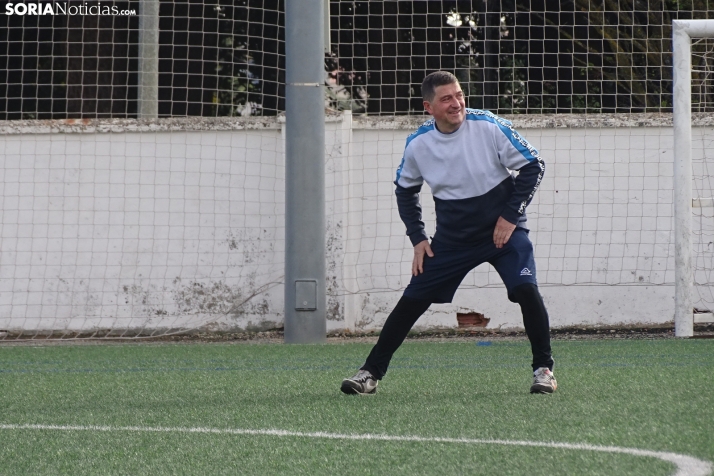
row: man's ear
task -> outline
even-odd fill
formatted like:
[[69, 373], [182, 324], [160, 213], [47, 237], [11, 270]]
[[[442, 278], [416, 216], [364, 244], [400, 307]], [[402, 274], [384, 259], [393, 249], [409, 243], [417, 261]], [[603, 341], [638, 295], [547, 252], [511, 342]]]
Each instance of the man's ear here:
[[423, 103], [423, 105], [425, 109], [429, 114], [433, 115], [433, 111], [431, 105], [429, 101], [424, 100]]

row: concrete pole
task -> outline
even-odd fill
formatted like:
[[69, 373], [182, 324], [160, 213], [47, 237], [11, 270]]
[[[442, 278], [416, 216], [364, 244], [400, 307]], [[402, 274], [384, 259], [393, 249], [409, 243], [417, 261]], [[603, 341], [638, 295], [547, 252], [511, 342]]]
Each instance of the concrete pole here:
[[158, 117], [158, 81], [159, 39], [159, 0], [140, 0], [139, 23], [138, 82], [138, 91], [137, 98], [138, 102], [137, 115], [138, 119], [150, 119]]
[[317, 343], [326, 341], [325, 218], [325, 162], [324, 61], [324, 0], [285, 0], [286, 87], [286, 167], [285, 171], [286, 193], [285, 322], [285, 343]]

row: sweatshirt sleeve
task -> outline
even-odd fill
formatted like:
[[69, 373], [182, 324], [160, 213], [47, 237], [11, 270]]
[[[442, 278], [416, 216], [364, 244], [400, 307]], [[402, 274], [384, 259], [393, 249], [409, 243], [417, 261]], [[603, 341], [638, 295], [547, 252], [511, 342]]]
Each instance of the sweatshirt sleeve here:
[[495, 133], [495, 140], [500, 162], [508, 168], [519, 172], [514, 182], [514, 191], [501, 214], [504, 219], [513, 224], [517, 224], [520, 217], [525, 214], [526, 207], [530, 204], [543, 177], [545, 169], [545, 164], [537, 150], [514, 130], [510, 121], [498, 117], [496, 123], [498, 129]]
[[422, 219], [422, 211], [419, 199], [419, 193], [421, 189], [421, 185], [408, 188], [401, 187], [397, 182], [395, 190], [399, 214], [407, 229], [406, 233], [409, 237], [411, 242], [414, 246], [420, 242], [428, 239]]
[[517, 224], [519, 219], [525, 212], [526, 208], [530, 203], [542, 179], [545, 168], [544, 162], [540, 158], [529, 163], [521, 168], [514, 182], [514, 191], [501, 214], [502, 217], [513, 224]]
[[428, 240], [422, 218], [422, 209], [420, 204], [419, 193], [423, 183], [423, 179], [414, 159], [409, 152], [408, 143], [405, 151], [404, 156], [398, 169], [397, 170], [395, 183], [396, 187], [395, 192], [399, 214], [406, 227], [406, 232], [412, 244], [415, 245], [424, 240]]

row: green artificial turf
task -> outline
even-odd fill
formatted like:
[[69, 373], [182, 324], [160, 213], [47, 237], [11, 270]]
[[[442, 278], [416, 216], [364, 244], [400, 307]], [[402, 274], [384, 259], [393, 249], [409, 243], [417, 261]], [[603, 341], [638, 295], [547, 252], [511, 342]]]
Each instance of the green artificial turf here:
[[529, 395], [531, 379], [527, 341], [495, 341], [486, 346], [471, 342], [405, 342], [375, 396], [348, 396], [338, 392], [341, 379], [354, 373], [372, 345], [356, 343], [317, 345], [245, 344], [169, 344], [0, 346], [0, 425], [109, 426], [117, 430], [0, 429], [0, 474], [531, 474], [673, 474], [675, 466], [655, 458], [589, 451], [485, 444], [331, 439], [313, 437], [132, 431], [120, 427], [247, 429], [277, 429], [290, 431], [575, 443], [674, 452], [714, 462], [714, 341], [669, 339], [665, 340], [601, 340], [553, 343], [559, 388], [554, 395]]

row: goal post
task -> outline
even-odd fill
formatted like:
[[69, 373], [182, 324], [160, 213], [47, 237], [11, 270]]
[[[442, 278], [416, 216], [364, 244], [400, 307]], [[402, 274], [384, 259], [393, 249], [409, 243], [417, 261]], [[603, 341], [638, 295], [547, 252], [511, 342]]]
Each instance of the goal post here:
[[691, 45], [692, 38], [714, 38], [714, 20], [674, 20], [672, 25], [673, 43], [673, 100], [674, 158], [675, 282], [675, 336], [680, 337], [693, 337], [693, 291], [694, 285], [692, 261], [692, 208], [693, 204], [692, 187], [692, 126], [691, 115], [692, 101], [691, 97], [692, 91], [691, 82], [692, 78]]

